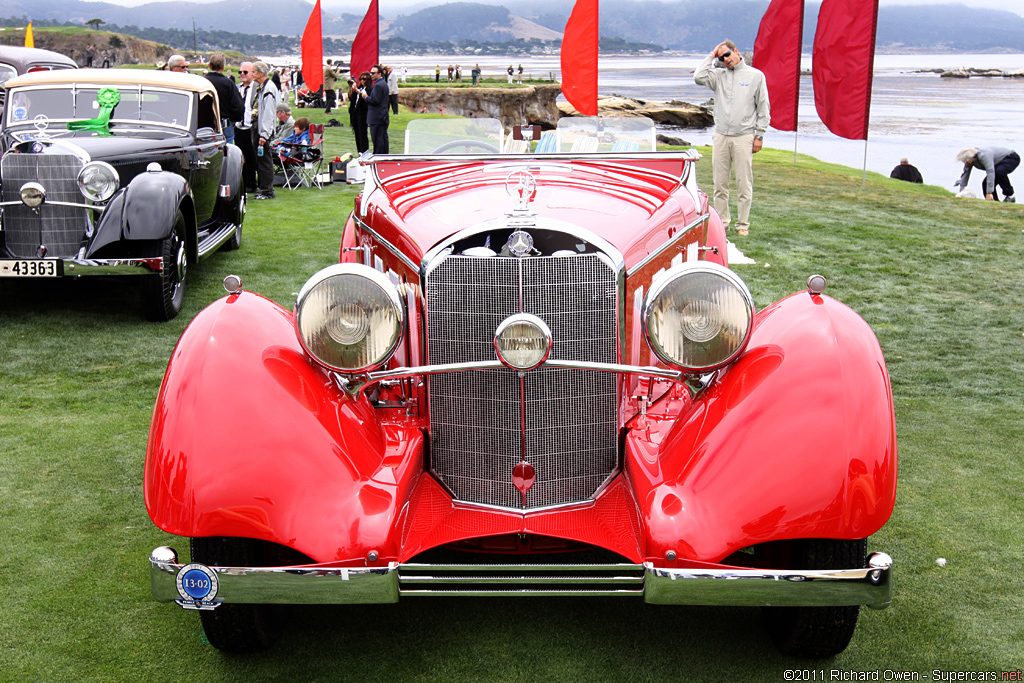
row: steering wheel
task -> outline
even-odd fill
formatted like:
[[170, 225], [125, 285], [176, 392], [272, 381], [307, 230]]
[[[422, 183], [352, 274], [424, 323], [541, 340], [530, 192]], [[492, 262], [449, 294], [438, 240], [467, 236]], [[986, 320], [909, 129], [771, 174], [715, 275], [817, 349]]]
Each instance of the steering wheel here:
[[459, 147], [465, 147], [467, 152], [471, 148], [478, 148], [489, 153], [498, 153], [500, 149], [489, 143], [484, 141], [468, 140], [456, 140], [445, 143], [433, 150], [432, 154], [437, 154]]

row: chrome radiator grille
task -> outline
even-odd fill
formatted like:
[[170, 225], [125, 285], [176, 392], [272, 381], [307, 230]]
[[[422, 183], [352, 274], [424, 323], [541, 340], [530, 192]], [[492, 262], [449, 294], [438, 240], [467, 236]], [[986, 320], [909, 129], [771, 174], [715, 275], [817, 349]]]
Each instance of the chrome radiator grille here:
[[[0, 173], [3, 201], [19, 201], [3, 209], [3, 226], [7, 250], [14, 256], [22, 258], [36, 258], [41, 245], [46, 247], [47, 257], [73, 257], [79, 249], [88, 225], [87, 209], [49, 205], [54, 201], [82, 203], [84, 200], [78, 188], [76, 178], [83, 165], [80, 159], [72, 155], [46, 154], [8, 154], [4, 159]], [[36, 211], [20, 204], [20, 188], [29, 181], [40, 183], [45, 188], [47, 202]]]
[[[432, 470], [459, 500], [511, 508], [536, 508], [588, 500], [617, 467], [617, 376], [609, 373], [541, 368], [520, 376], [508, 369], [440, 374], [429, 377]], [[429, 363], [435, 364], [496, 359], [492, 340], [499, 322], [520, 311], [537, 315], [549, 325], [554, 339], [551, 359], [582, 360], [611, 363], [617, 362], [617, 287], [615, 270], [598, 255], [517, 258], [448, 256], [429, 274], [426, 285]], [[536, 470], [536, 484], [523, 496], [513, 483], [512, 471], [524, 457]]]

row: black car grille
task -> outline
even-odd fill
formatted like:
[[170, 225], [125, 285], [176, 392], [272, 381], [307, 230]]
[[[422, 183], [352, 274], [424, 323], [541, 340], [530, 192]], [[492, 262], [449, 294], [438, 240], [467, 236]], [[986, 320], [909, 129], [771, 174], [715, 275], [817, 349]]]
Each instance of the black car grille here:
[[[56, 154], [8, 154], [3, 160], [0, 176], [2, 180], [1, 200], [19, 202], [3, 208], [3, 225], [6, 247], [10, 255], [21, 258], [36, 258], [39, 254], [39, 247], [44, 246], [48, 257], [72, 257], [78, 252], [88, 225], [88, 209], [52, 205], [54, 201], [80, 203], [85, 202], [77, 186], [77, 176], [83, 165], [77, 156]], [[42, 185], [46, 194], [46, 203], [36, 210], [27, 207], [20, 203], [20, 190], [25, 182], [36, 182]]]
[[[617, 379], [615, 374], [583, 370], [540, 369], [525, 373], [522, 380], [515, 371], [503, 369], [438, 374], [429, 378], [432, 470], [459, 500], [511, 508], [533, 508], [587, 501], [617, 468]], [[429, 273], [426, 286], [429, 363], [436, 364], [495, 359], [493, 336], [499, 323], [512, 314], [525, 311], [543, 319], [553, 332], [552, 359], [615, 363], [617, 359], [617, 291], [615, 270], [601, 256], [590, 255], [522, 258], [448, 256]], [[536, 471], [536, 483], [524, 496], [513, 484], [512, 471], [524, 456]]]

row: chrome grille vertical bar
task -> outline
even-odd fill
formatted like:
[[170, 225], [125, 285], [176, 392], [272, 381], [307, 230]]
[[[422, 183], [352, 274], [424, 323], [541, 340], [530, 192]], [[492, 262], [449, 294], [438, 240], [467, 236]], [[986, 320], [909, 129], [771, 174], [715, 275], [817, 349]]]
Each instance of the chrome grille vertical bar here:
[[[71, 257], [77, 253], [88, 227], [87, 209], [43, 204], [37, 211], [19, 203], [6, 207], [3, 213], [3, 224], [6, 248], [13, 256], [21, 258], [36, 258], [41, 245], [46, 247], [48, 257]], [[0, 176], [3, 180], [1, 198], [5, 201], [20, 201], [20, 189], [25, 182], [33, 181], [43, 184], [48, 201], [75, 202], [84, 201], [77, 185], [77, 176], [83, 165], [78, 156], [62, 154], [11, 154], [4, 156]]]
[[[536, 468], [536, 482], [525, 498], [526, 509], [587, 501], [618, 467], [617, 376], [609, 373], [541, 368], [523, 375], [506, 369], [434, 375], [428, 379], [431, 422], [431, 467], [458, 500], [521, 509], [525, 501], [512, 482], [512, 468], [524, 458]], [[500, 321], [521, 310], [539, 316], [552, 328], [554, 343], [551, 358], [615, 363], [618, 359], [619, 270], [598, 253], [574, 256], [521, 258], [446, 256], [430, 270], [426, 283], [429, 362], [440, 363], [494, 359], [493, 334]]]

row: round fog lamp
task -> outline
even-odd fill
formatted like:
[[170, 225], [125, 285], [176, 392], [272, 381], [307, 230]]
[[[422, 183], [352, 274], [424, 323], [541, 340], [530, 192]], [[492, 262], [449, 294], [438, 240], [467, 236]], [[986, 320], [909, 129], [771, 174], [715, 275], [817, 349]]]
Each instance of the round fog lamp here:
[[552, 334], [546, 323], [538, 317], [530, 314], [520, 313], [506, 318], [498, 327], [495, 333], [494, 346], [499, 360], [508, 367], [517, 370], [531, 370], [542, 364], [549, 356], [552, 346]]
[[20, 190], [21, 200], [25, 206], [34, 208], [39, 206], [45, 201], [45, 190], [39, 183], [29, 182], [23, 185]]
[[101, 161], [94, 161], [85, 165], [79, 173], [77, 179], [80, 190], [87, 199], [96, 202], [103, 202], [110, 198], [119, 187], [119, 177], [116, 171], [111, 165]]

